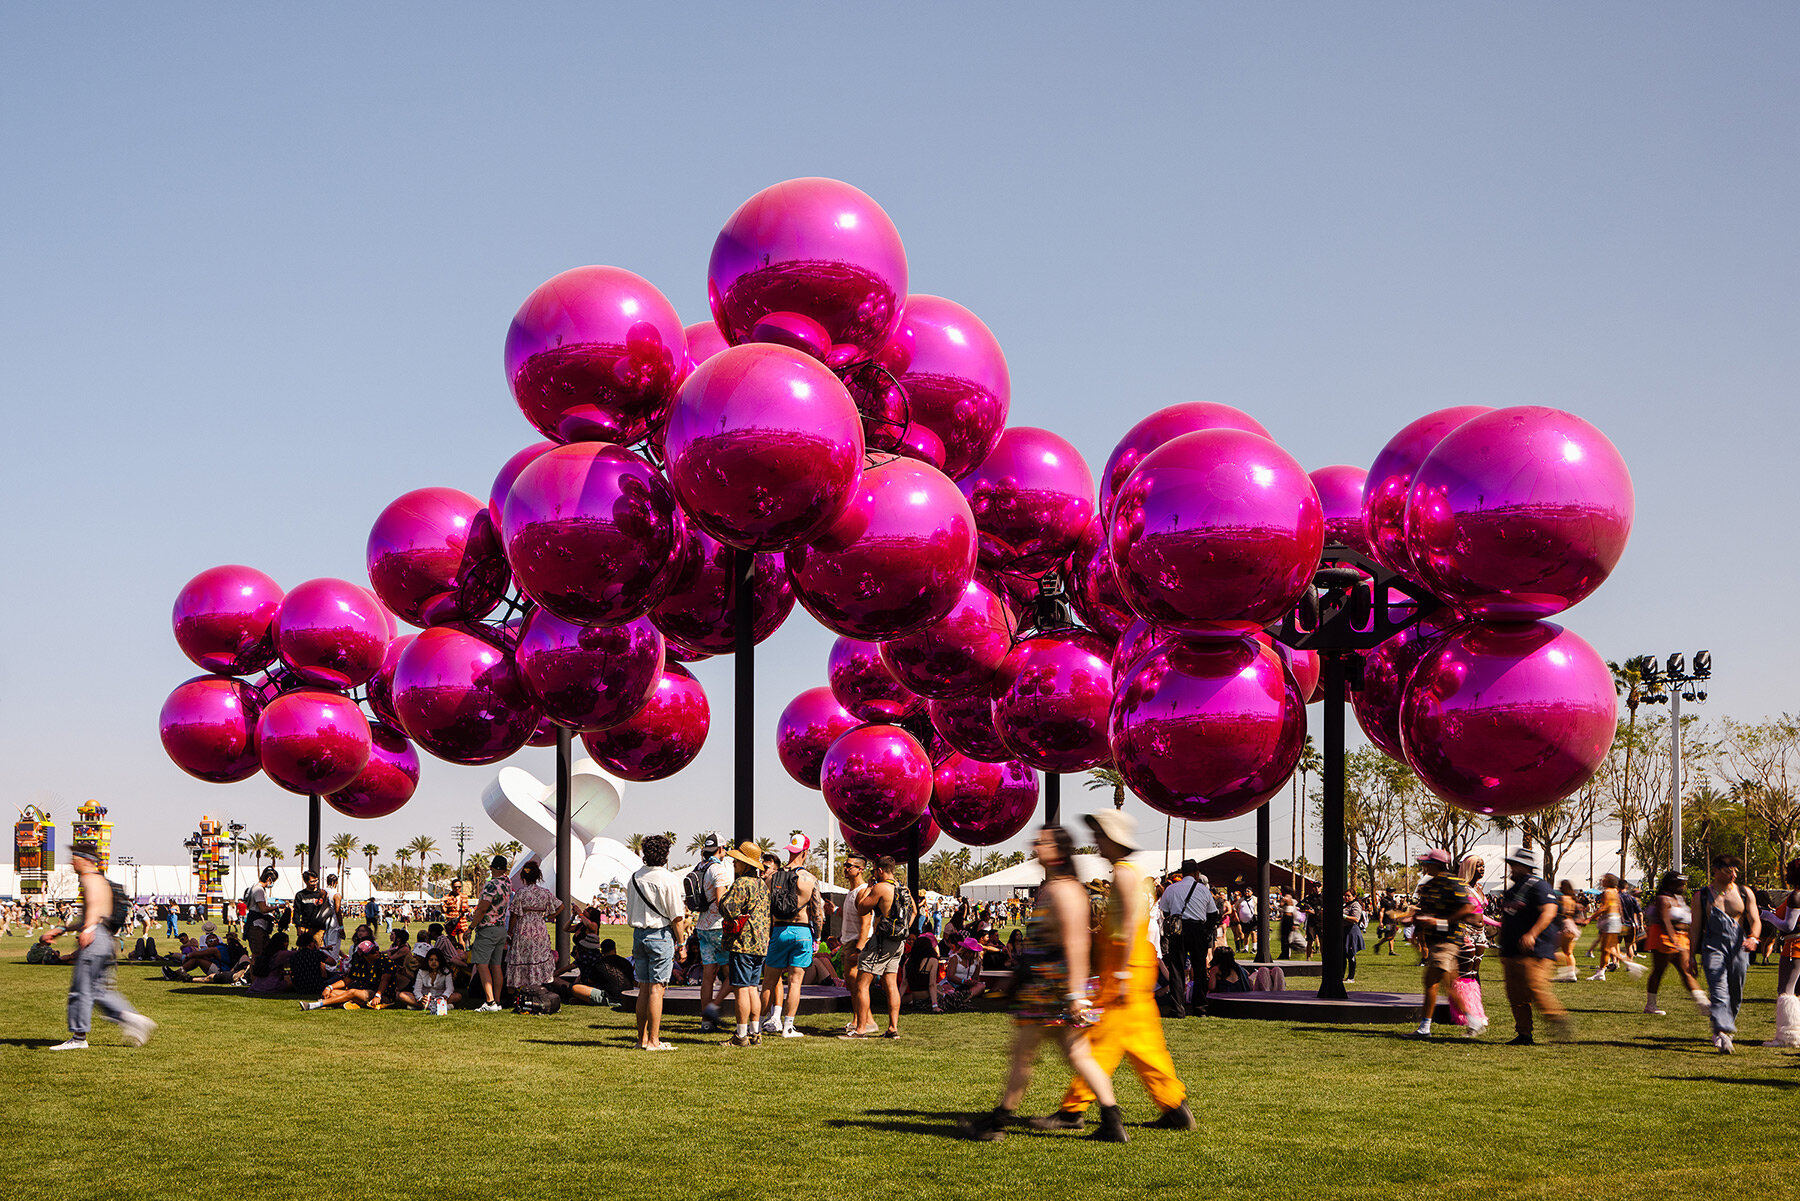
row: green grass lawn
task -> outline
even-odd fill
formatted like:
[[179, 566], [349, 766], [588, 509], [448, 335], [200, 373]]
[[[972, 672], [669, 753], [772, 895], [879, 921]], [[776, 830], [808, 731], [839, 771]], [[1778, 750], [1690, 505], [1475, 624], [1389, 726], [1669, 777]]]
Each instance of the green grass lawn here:
[[[672, 1018], [664, 1033], [682, 1049], [662, 1055], [633, 1051], [630, 1015], [579, 1005], [551, 1017], [300, 1010], [292, 999], [251, 999], [237, 990], [170, 984], [142, 965], [121, 965], [121, 988], [162, 1027], [147, 1048], [125, 1049], [114, 1026], [97, 1019], [91, 1051], [49, 1055], [42, 1049], [61, 1039], [68, 968], [23, 965], [25, 938], [0, 939], [0, 1107], [6, 1135], [0, 1198], [365, 1198], [649, 1195], [867, 1197], [1188, 1195], [1233, 1198], [1404, 1198], [1445, 1195], [1566, 1198], [1776, 1197], [1790, 1193], [1800, 1053], [1760, 1048], [1772, 1028], [1774, 968], [1753, 968], [1739, 1054], [1715, 1054], [1702, 1019], [1676, 988], [1665, 986], [1666, 1018], [1641, 1016], [1642, 989], [1626, 978], [1559, 987], [1581, 1024], [1577, 1044], [1516, 1049], [1493, 964], [1485, 1000], [1495, 1027], [1475, 1042], [1456, 1034], [1424, 1045], [1401, 1038], [1406, 1029], [1198, 1019], [1166, 1023], [1202, 1129], [1192, 1135], [1137, 1129], [1126, 1147], [1021, 1131], [996, 1145], [952, 1138], [954, 1115], [990, 1106], [1001, 1078], [1009, 1023], [1002, 1014], [904, 1015], [902, 1040], [844, 1043], [831, 1038], [837, 1018], [801, 1019], [814, 1037], [733, 1050], [697, 1034], [695, 1018]], [[1364, 957], [1360, 987], [1416, 989], [1406, 957]], [[1067, 1077], [1048, 1051], [1025, 1109], [1050, 1110]], [[1117, 1077], [1128, 1122], [1156, 1116], [1134, 1076]]]

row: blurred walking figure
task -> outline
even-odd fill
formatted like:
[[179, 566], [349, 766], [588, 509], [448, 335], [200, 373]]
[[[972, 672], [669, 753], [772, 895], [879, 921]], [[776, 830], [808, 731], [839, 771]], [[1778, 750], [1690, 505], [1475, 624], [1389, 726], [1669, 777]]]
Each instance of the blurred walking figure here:
[[1710, 999], [1695, 978], [1692, 966], [1689, 936], [1692, 914], [1686, 898], [1687, 877], [1679, 872], [1669, 871], [1662, 875], [1649, 914], [1646, 939], [1654, 963], [1647, 982], [1645, 1013], [1659, 1016], [1666, 1012], [1658, 1007], [1658, 988], [1666, 970], [1674, 966], [1701, 1012], [1710, 1015]]
[[1576, 982], [1580, 979], [1574, 956], [1574, 948], [1579, 932], [1578, 915], [1580, 907], [1575, 895], [1572, 883], [1566, 879], [1559, 882], [1558, 889], [1559, 918], [1557, 923], [1558, 939], [1555, 961], [1558, 967], [1552, 982]]
[[1538, 1009], [1560, 1037], [1567, 1037], [1572, 1027], [1566, 1012], [1547, 983], [1561, 937], [1557, 894], [1538, 873], [1537, 853], [1531, 848], [1519, 848], [1505, 857], [1511, 884], [1500, 903], [1499, 943], [1506, 996], [1515, 1022], [1515, 1036], [1508, 1045], [1534, 1045], [1533, 1008]]
[[1722, 855], [1713, 858], [1711, 880], [1696, 899], [1696, 944], [1711, 1004], [1710, 1011], [1714, 1047], [1723, 1054], [1731, 1054], [1750, 951], [1759, 945], [1762, 921], [1753, 894], [1737, 880], [1742, 863], [1734, 856]]
[[1596, 954], [1600, 961], [1590, 980], [1603, 981], [1609, 968], [1615, 965], [1624, 966], [1634, 975], [1642, 974], [1645, 969], [1625, 956], [1621, 945], [1625, 919], [1618, 877], [1608, 872], [1602, 878], [1602, 890], [1595, 915], [1599, 931]]
[[57, 1051], [87, 1049], [93, 1009], [98, 1006], [103, 1016], [119, 1025], [128, 1045], [143, 1045], [157, 1026], [152, 1020], [138, 1013], [116, 988], [113, 977], [116, 954], [116, 936], [129, 917], [129, 902], [120, 886], [104, 877], [91, 848], [78, 843], [72, 851], [72, 861], [80, 880], [82, 907], [77, 947], [73, 955], [73, 968], [67, 1007], [68, 1040], [49, 1049]]
[[[1424, 949], [1422, 1014], [1415, 1037], [1429, 1038], [1440, 986], [1444, 984], [1453, 1008], [1460, 1008], [1460, 999], [1447, 987], [1460, 973], [1463, 925], [1476, 914], [1469, 889], [1460, 878], [1451, 874], [1449, 852], [1433, 848], [1418, 855], [1417, 860], [1426, 877], [1420, 885], [1411, 916]], [[1486, 1021], [1472, 1015], [1467, 1017], [1468, 1030], [1476, 1037], [1485, 1032]]]
[[1784, 879], [1789, 890], [1775, 907], [1775, 929], [1780, 945], [1779, 971], [1775, 1010], [1776, 1033], [1774, 1039], [1765, 1042], [1765, 1046], [1789, 1047], [1800, 1046], [1800, 967], [1800, 858], [1786, 864]]

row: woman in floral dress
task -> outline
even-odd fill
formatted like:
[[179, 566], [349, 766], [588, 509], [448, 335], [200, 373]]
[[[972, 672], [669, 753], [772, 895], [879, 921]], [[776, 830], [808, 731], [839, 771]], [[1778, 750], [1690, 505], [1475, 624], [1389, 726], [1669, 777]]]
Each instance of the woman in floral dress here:
[[519, 882], [511, 890], [511, 927], [506, 956], [505, 978], [515, 989], [546, 985], [555, 975], [555, 952], [546, 926], [553, 916], [560, 920], [564, 908], [554, 893], [541, 885], [541, 869], [536, 860], [525, 862], [519, 871]]

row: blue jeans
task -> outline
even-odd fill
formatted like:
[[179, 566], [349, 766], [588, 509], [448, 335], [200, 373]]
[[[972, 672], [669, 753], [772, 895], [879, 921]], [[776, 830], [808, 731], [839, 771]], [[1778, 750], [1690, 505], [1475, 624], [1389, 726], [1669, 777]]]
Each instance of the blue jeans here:
[[177, 918], [175, 911], [171, 910], [166, 919], [166, 937], [173, 938], [178, 935]]
[[76, 948], [70, 989], [67, 1002], [67, 1026], [72, 1037], [86, 1038], [90, 1030], [93, 1009], [98, 1006], [103, 1016], [119, 1024], [138, 1013], [114, 986], [111, 978], [116, 952], [116, 945], [110, 932], [97, 928], [89, 946]]
[[1737, 923], [1719, 920], [1717, 915], [1710, 915], [1698, 954], [1710, 1001], [1710, 1017], [1713, 1033], [1736, 1033], [1735, 1016], [1741, 1004], [1749, 957], [1743, 947]]

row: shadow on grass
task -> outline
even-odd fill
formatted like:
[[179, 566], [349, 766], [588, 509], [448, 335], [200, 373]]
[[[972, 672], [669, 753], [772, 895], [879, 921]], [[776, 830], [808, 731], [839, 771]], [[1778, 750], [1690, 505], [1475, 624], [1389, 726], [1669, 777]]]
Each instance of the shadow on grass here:
[[[825, 1126], [837, 1129], [862, 1129], [898, 1133], [941, 1137], [966, 1142], [966, 1136], [958, 1130], [954, 1117], [946, 1114], [904, 1109], [869, 1110], [864, 1118], [831, 1118], [824, 1121]], [[1024, 1128], [1013, 1128], [1008, 1131], [1009, 1135], [1034, 1133]]]
[[1784, 1090], [1800, 1088], [1800, 1080], [1744, 1077], [1728, 1077], [1712, 1075], [1695, 1075], [1691, 1076], [1659, 1076], [1654, 1079], [1675, 1081], [1749, 1085], [1767, 1087]]
[[58, 1040], [51, 1038], [0, 1038], [0, 1046], [13, 1046], [27, 1048], [42, 1048], [57, 1045]]

